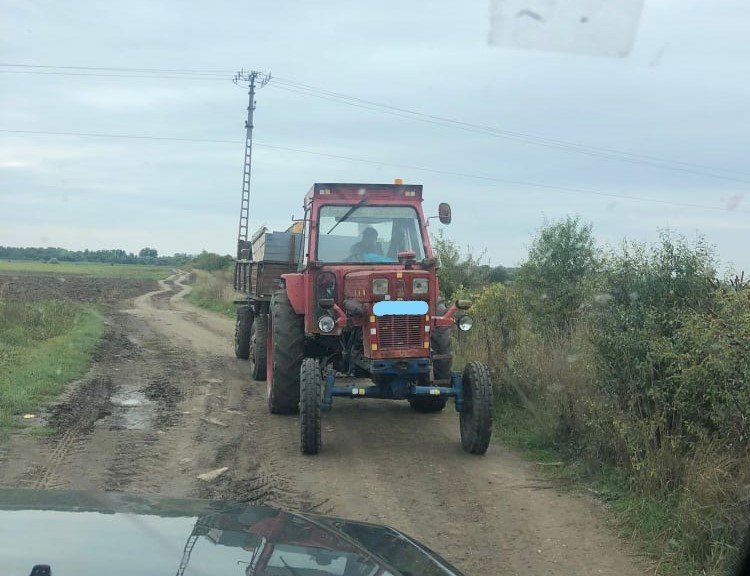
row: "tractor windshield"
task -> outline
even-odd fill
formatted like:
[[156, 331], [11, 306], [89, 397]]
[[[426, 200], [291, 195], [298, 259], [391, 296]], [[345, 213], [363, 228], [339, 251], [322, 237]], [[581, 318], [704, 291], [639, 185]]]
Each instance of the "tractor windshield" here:
[[351, 262], [374, 263], [392, 263], [398, 261], [398, 253], [404, 251], [413, 251], [417, 260], [425, 258], [424, 244], [417, 211], [412, 206], [374, 206], [328, 205], [321, 207], [319, 214], [317, 249], [317, 261], [331, 263]]

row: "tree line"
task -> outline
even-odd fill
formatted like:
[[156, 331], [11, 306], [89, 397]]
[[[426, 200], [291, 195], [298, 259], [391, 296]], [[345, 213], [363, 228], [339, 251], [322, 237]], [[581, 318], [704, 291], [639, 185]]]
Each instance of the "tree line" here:
[[193, 260], [193, 255], [182, 253], [176, 253], [171, 256], [159, 256], [157, 249], [148, 247], [144, 247], [137, 253], [128, 252], [122, 249], [80, 250], [76, 251], [58, 247], [22, 247], [0, 246], [0, 259], [9, 260], [18, 260], [52, 262], [87, 262], [121, 264], [138, 264], [179, 266]]

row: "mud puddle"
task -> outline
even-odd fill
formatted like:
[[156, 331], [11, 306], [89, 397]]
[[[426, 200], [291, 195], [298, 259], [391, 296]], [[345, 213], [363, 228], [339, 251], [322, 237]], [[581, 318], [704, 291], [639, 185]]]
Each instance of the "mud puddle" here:
[[154, 428], [157, 415], [157, 405], [147, 397], [140, 387], [124, 386], [111, 395], [109, 399], [110, 406], [109, 413], [97, 421], [94, 426], [98, 428], [103, 428], [113, 430], [131, 430], [146, 431]]

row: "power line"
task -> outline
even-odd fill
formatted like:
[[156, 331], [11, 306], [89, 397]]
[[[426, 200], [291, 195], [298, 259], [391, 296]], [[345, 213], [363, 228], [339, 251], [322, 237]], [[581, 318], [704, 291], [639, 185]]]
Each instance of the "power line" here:
[[[592, 157], [616, 161], [748, 184], [750, 180], [715, 173], [719, 172], [745, 174], [740, 171], [628, 152], [611, 148], [591, 146], [521, 132], [506, 130], [483, 124], [472, 123], [373, 101], [336, 92], [283, 78], [275, 78], [274, 88], [402, 118], [470, 132]], [[26, 68], [31, 70], [0, 70], [4, 73], [42, 74], [78, 76], [204, 80], [222, 80], [227, 78], [227, 72], [219, 70], [107, 67], [55, 66], [14, 63], [0, 63], [0, 67]], [[77, 69], [83, 72], [72, 72]]]
[[143, 72], [156, 73], [174, 73], [197, 74], [213, 75], [225, 77], [230, 76], [236, 71], [232, 70], [207, 70], [185, 69], [142, 68], [112, 67], [74, 66], [64, 66], [38, 65], [14, 63], [0, 63], [0, 67], [46, 69], [84, 70], [95, 71]]
[[[403, 118], [485, 135], [592, 157], [618, 161], [748, 184], [750, 180], [715, 173], [717, 172], [744, 174], [740, 171], [640, 154], [604, 147], [590, 146], [568, 141], [502, 129], [484, 124], [472, 123], [373, 101], [329, 90], [284, 78], [275, 78], [274, 88]], [[0, 70], [5, 73], [50, 74], [60, 75], [204, 80], [222, 80], [228, 78], [227, 71], [219, 70], [107, 67], [57, 66], [14, 63], [0, 63], [0, 67], [33, 68], [25, 71]], [[176, 74], [176, 76], [164, 76], [164, 74]], [[78, 69], [84, 72], [71, 72]]]
[[230, 79], [230, 77], [219, 77], [196, 75], [180, 75], [182, 74], [173, 75], [161, 74], [157, 75], [153, 74], [115, 73], [91, 72], [55, 71], [28, 71], [6, 70], [0, 70], [0, 73], [11, 74], [19, 74], [49, 76], [59, 76], [90, 77], [99, 78], [103, 77], [124, 78], [170, 79], [198, 80], [203, 81], [209, 80], [224, 81]]
[[[516, 185], [548, 190], [552, 190], [618, 199], [708, 210], [738, 213], [750, 213], [750, 210], [739, 210], [722, 207], [613, 193], [603, 192], [584, 188], [560, 186], [541, 183], [439, 169], [408, 164], [379, 161], [360, 157], [328, 153], [305, 149], [282, 146], [256, 141], [254, 145], [266, 148], [376, 165], [406, 169], [442, 175], [459, 177], [491, 182]], [[232, 140], [197, 138], [190, 138], [144, 135], [79, 132], [0, 129], [0, 133], [13, 134], [68, 136], [163, 141], [169, 141], [206, 144], [241, 144], [242, 140]]]
[[273, 88], [310, 96], [413, 120], [509, 140], [594, 157], [641, 165], [750, 184], [750, 180], [709, 172], [709, 170], [743, 174], [738, 171], [630, 153], [607, 148], [594, 147], [517, 132], [503, 130], [489, 126], [464, 122], [392, 106], [380, 104], [371, 101], [343, 95], [333, 96], [332, 92], [321, 90], [321, 94], [316, 94], [312, 88], [306, 88], [302, 85], [276, 78]]
[[233, 140], [192, 138], [172, 137], [148, 135], [119, 134], [113, 133], [98, 133], [67, 131], [48, 131], [26, 130], [0, 129], [0, 133], [17, 134], [42, 135], [65, 136], [126, 139], [161, 141], [171, 141], [192, 143], [231, 144], [242, 144], [243, 140]]

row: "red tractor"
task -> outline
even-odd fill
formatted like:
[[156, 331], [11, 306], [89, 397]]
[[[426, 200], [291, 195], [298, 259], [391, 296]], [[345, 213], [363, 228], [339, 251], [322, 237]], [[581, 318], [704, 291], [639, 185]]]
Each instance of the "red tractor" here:
[[[406, 400], [416, 412], [440, 412], [453, 397], [460, 419], [460, 431], [463, 448], [470, 453], [485, 454], [490, 441], [492, 426], [492, 390], [488, 366], [479, 362], [468, 363], [462, 373], [452, 371], [451, 329], [469, 330], [474, 322], [467, 312], [471, 302], [459, 300], [446, 307], [439, 298], [437, 263], [430, 245], [426, 219], [422, 210], [422, 185], [405, 185], [397, 180], [395, 184], [315, 184], [305, 197], [303, 220], [279, 237], [297, 262], [287, 262], [288, 272], [278, 268], [263, 281], [261, 273], [274, 263], [267, 258], [272, 236], [268, 234], [263, 260], [239, 259], [234, 286], [249, 294], [238, 314], [238, 356], [253, 360], [253, 378], [266, 378], [269, 411], [276, 414], [300, 412], [300, 447], [304, 454], [317, 454], [321, 447], [321, 413], [331, 409], [334, 397]], [[451, 219], [450, 205], [440, 204], [439, 220], [447, 225]], [[251, 288], [271, 282], [281, 284], [275, 291]], [[361, 378], [372, 381], [363, 386]]]

